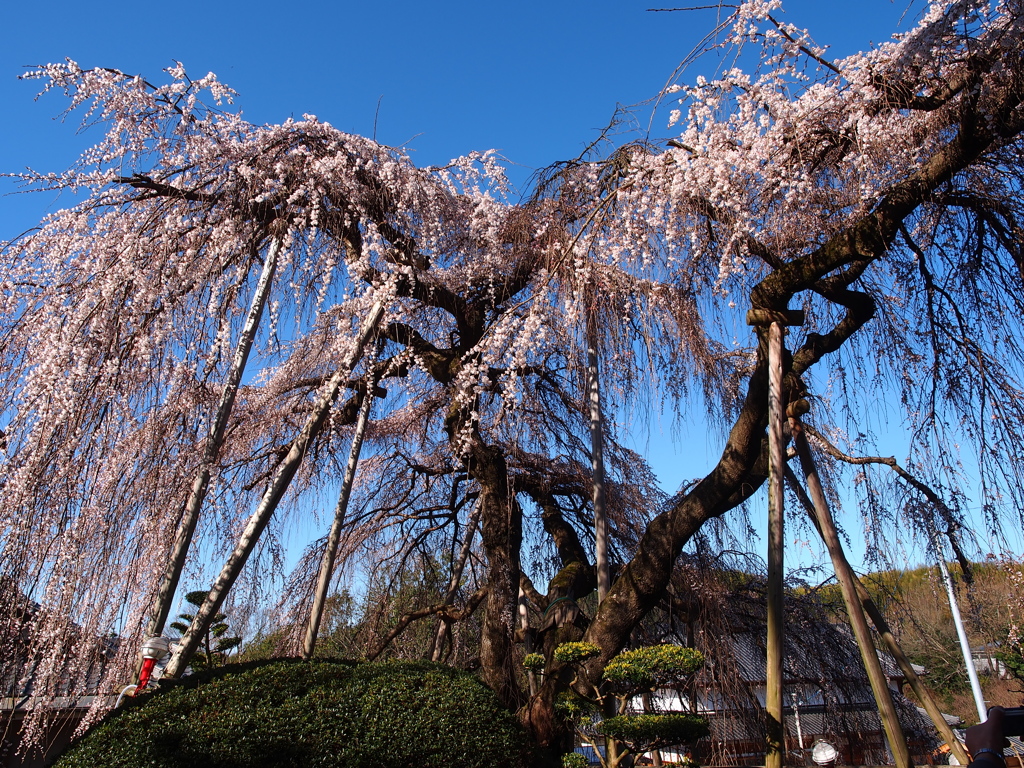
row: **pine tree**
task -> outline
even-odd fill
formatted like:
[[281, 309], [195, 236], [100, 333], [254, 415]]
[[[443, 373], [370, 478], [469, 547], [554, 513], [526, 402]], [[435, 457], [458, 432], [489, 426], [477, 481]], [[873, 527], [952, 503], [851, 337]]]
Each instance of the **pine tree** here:
[[[226, 662], [228, 653], [241, 644], [243, 638], [235, 636], [226, 636], [229, 628], [226, 613], [217, 613], [214, 618], [208, 631], [202, 638], [203, 653], [193, 657], [192, 663], [193, 667], [206, 669], [219, 666]], [[170, 627], [181, 635], [187, 631], [194, 618], [194, 614], [188, 613], [180, 613], [177, 621], [171, 622]], [[207, 594], [205, 590], [189, 592], [186, 596], [186, 601], [197, 608], [202, 605]]]

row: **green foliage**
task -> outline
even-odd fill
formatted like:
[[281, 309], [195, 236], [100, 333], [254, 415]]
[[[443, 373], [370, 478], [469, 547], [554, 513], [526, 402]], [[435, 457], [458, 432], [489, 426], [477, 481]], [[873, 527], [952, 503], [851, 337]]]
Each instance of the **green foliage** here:
[[[643, 692], [651, 692], [661, 686], [680, 683], [704, 665], [704, 656], [698, 650], [666, 644], [639, 648], [618, 653], [605, 667], [602, 678], [606, 682], [591, 701], [572, 691], [560, 695], [556, 703], [556, 712], [575, 727], [577, 733], [585, 742], [592, 743], [594, 730], [610, 739], [624, 744], [628, 749], [619, 753], [619, 759], [601, 757], [602, 765], [608, 768], [615, 768], [624, 756], [662, 747], [691, 743], [709, 733], [707, 720], [697, 715], [680, 713], [619, 715], [595, 722], [593, 715], [599, 709], [614, 704], [616, 711], [624, 712], [631, 697]], [[555, 658], [566, 663], [575, 663], [597, 655], [599, 648], [588, 643], [577, 642], [560, 645], [554, 651]]]
[[555, 711], [561, 718], [574, 722], [578, 722], [585, 718], [588, 718], [597, 712], [598, 708], [595, 703], [578, 695], [572, 690], [560, 692], [555, 702]]
[[545, 660], [542, 654], [536, 653], [530, 653], [525, 655], [522, 663], [524, 668], [533, 671], [543, 671], [545, 664]]
[[170, 683], [112, 713], [60, 758], [54, 768], [133, 768], [137, 766], [235, 768], [244, 766], [342, 768], [519, 768], [528, 764], [527, 741], [520, 725], [489, 690], [470, 674], [429, 662], [392, 662], [369, 664], [335, 660], [283, 660], [229, 665]]
[[597, 656], [600, 652], [599, 647], [593, 644], [584, 642], [568, 642], [562, 644], [555, 648], [553, 656], [556, 661], [567, 664], [578, 663]]
[[674, 714], [642, 714], [617, 716], [605, 719], [598, 726], [598, 730], [606, 736], [626, 743], [635, 752], [641, 752], [653, 748], [691, 743], [709, 734], [708, 720], [697, 715], [672, 713]]
[[[205, 669], [223, 664], [226, 660], [228, 653], [241, 644], [243, 638], [227, 636], [228, 627], [226, 614], [218, 613], [213, 618], [210, 628], [201, 640], [202, 654], [197, 654], [190, 664], [196, 669]], [[181, 637], [185, 634], [194, 618], [194, 614], [181, 613], [178, 620], [169, 624], [170, 628], [176, 630]], [[193, 591], [186, 594], [186, 601], [197, 608], [203, 604], [207, 595], [207, 591]]]
[[562, 768], [587, 768], [588, 764], [587, 760], [584, 755], [577, 752], [573, 752], [562, 755]]
[[620, 685], [641, 686], [645, 687], [678, 681], [692, 674], [704, 664], [704, 656], [697, 650], [676, 645], [664, 645], [643, 647], [622, 652], [612, 659], [605, 668], [603, 675], [604, 679]]

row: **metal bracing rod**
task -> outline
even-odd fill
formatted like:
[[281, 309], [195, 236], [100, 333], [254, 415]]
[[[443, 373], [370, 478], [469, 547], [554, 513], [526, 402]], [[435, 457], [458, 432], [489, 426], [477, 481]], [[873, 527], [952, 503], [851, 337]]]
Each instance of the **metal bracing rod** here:
[[987, 709], [976, 670], [973, 663], [973, 657], [955, 592], [955, 588], [947, 566], [940, 542], [938, 530], [929, 514], [924, 520], [928, 530], [929, 536], [943, 583], [946, 589], [953, 621], [956, 628], [958, 637], [980, 722], [985, 722], [987, 718]]

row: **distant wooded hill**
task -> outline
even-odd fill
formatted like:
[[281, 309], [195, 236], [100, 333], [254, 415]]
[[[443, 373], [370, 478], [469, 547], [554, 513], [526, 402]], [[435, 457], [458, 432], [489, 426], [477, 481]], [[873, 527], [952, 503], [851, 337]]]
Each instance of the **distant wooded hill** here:
[[[927, 668], [926, 681], [946, 711], [970, 723], [976, 720], [968, 679], [946, 593], [936, 567], [922, 566], [914, 569], [873, 572], [862, 577], [863, 582], [886, 617], [904, 650], [913, 662]], [[1019, 706], [1024, 703], [1024, 647], [1020, 643], [1024, 614], [1024, 565], [1005, 561], [972, 562], [966, 577], [958, 563], [949, 564], [985, 698], [992, 705]], [[829, 583], [815, 590], [832, 611], [836, 620], [846, 621], [840, 590], [836, 584]]]

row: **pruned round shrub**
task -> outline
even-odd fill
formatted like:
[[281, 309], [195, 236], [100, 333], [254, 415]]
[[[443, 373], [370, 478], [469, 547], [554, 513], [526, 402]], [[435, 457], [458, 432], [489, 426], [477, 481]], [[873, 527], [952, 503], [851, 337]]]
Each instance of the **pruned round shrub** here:
[[698, 670], [704, 664], [704, 655], [695, 649], [669, 644], [648, 646], [621, 652], [604, 667], [603, 678], [613, 683], [643, 686], [663, 684], [684, 678]]
[[597, 730], [604, 735], [627, 743], [637, 751], [645, 751], [652, 748], [692, 743], [710, 733], [707, 719], [697, 715], [671, 713], [673, 714], [644, 714], [610, 717], [599, 723]]
[[503, 708], [493, 693], [470, 674], [429, 662], [393, 662], [369, 664], [322, 660], [288, 660], [227, 666], [195, 675], [136, 700], [105, 718], [55, 763], [55, 768], [207, 767], [218, 768], [313, 766], [324, 768], [520, 768], [528, 763], [526, 736], [513, 715]]
[[600, 654], [600, 648], [593, 644], [580, 641], [563, 643], [555, 648], [553, 656], [556, 661], [567, 664], [578, 663], [597, 656]]
[[524, 657], [522, 664], [526, 670], [538, 672], [543, 671], [545, 664], [544, 656], [538, 653], [527, 653]]

